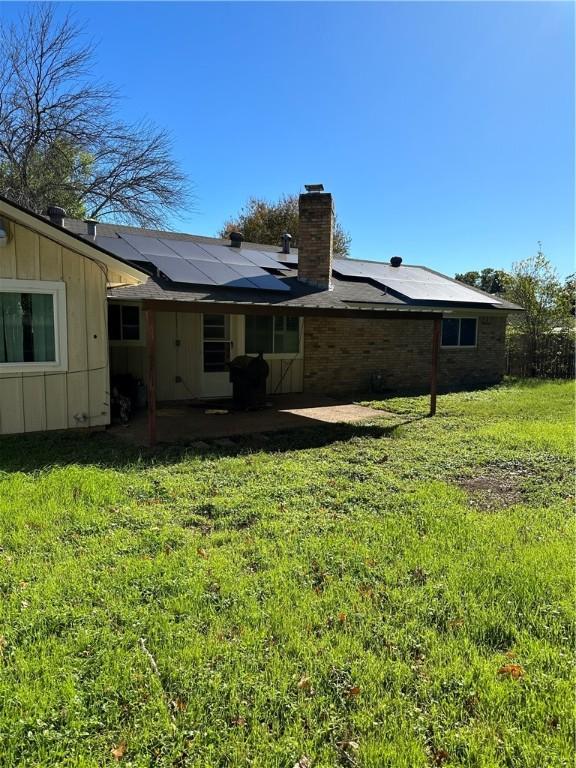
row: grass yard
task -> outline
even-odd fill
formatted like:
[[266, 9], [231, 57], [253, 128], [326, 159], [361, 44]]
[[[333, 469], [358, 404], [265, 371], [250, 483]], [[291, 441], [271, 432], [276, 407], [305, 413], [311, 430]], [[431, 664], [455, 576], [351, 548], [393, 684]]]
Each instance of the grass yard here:
[[540, 768], [573, 765], [572, 686], [574, 598], [573, 389], [571, 383], [529, 383], [439, 397], [439, 417], [426, 420], [427, 400], [405, 397], [374, 405], [394, 410], [398, 417], [365, 425], [331, 426], [281, 435], [259, 444], [247, 437], [239, 449], [201, 454], [173, 449], [140, 455], [107, 436], [50, 435], [0, 440], [0, 765], [4, 768], [31, 766], [162, 766], [292, 768], [347, 766], [409, 768], [448, 766]]

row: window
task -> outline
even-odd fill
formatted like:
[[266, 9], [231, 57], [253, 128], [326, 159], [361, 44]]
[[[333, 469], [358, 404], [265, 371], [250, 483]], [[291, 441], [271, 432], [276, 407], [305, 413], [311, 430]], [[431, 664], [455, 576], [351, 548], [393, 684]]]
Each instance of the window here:
[[227, 371], [227, 365], [231, 356], [230, 325], [230, 317], [227, 315], [209, 315], [207, 314], [203, 316], [203, 368], [205, 373], [219, 373]]
[[35, 370], [39, 369], [64, 370], [67, 364], [66, 353], [66, 325], [65, 284], [60, 282], [36, 281], [6, 279], [0, 281], [0, 367], [9, 367], [21, 370]]
[[108, 304], [108, 334], [109, 340], [116, 341], [140, 341], [140, 309], [138, 306], [130, 305]]
[[476, 347], [477, 325], [477, 318], [454, 318], [451, 317], [443, 319], [442, 328], [442, 347]]
[[249, 316], [245, 317], [245, 350], [247, 354], [261, 353], [274, 354], [298, 354], [300, 350], [299, 330], [300, 326], [299, 318], [279, 316], [272, 317], [266, 316]]

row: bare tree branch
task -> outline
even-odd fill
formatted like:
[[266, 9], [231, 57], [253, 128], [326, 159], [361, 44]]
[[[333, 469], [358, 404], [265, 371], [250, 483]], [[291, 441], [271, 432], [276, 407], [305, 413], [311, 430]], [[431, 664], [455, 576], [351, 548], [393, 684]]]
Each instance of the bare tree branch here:
[[186, 209], [191, 201], [191, 187], [172, 155], [170, 136], [147, 121], [128, 126], [112, 117], [118, 96], [114, 88], [91, 78], [95, 45], [84, 39], [83, 31], [70, 16], [57, 21], [52, 5], [37, 5], [15, 25], [0, 30], [0, 193], [38, 212], [43, 212], [49, 203], [62, 205], [72, 215], [89, 215], [103, 219], [114, 217], [122, 221], [147, 226], [166, 226], [166, 220], [173, 211]]

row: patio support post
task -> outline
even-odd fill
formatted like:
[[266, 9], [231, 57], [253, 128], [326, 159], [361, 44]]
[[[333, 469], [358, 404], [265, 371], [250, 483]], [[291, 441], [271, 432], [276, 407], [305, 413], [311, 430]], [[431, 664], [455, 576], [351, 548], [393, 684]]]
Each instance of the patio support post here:
[[434, 416], [436, 412], [437, 384], [438, 376], [438, 365], [441, 330], [441, 316], [436, 316], [433, 321], [432, 352], [431, 380], [430, 389], [430, 416]]
[[148, 442], [150, 447], [154, 446], [156, 442], [156, 434], [157, 430], [156, 417], [156, 345], [155, 322], [155, 314], [153, 310], [149, 309], [145, 311], [146, 317], [148, 361], [147, 383], [148, 423]]

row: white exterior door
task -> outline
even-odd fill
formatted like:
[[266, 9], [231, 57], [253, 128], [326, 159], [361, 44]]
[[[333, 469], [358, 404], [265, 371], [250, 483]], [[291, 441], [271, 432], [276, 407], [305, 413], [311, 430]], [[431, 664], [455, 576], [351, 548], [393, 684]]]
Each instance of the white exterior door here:
[[232, 385], [230, 381], [227, 363], [239, 353], [239, 317], [221, 314], [203, 314], [202, 319], [202, 350], [201, 373], [201, 396], [207, 398], [228, 397], [232, 395]]

